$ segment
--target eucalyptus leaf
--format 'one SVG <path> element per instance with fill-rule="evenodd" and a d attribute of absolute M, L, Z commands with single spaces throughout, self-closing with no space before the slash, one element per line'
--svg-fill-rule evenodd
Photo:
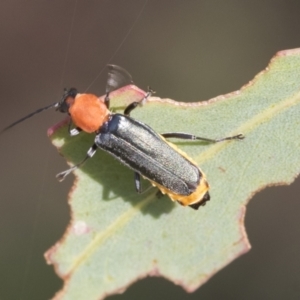
<path fill-rule="evenodd" d="M 242 133 L 247 137 L 243 140 L 210 144 L 198 141 L 172 141 L 197 162 L 206 175 L 210 185 L 211 201 L 197 211 L 172 202 L 167 196 L 157 199 L 155 188 L 150 188 L 150 183 L 143 180 L 143 189 L 147 191 L 140 195 L 135 192 L 133 172 L 101 150 L 80 169 L 75 172 L 76 179 L 70 195 L 71 221 L 62 239 L 46 253 L 47 262 L 54 264 L 57 274 L 66 281 L 62 290 L 56 294 L 55 299 L 103 299 L 108 295 L 120 292 L 133 282 L 146 276 L 162 276 L 180 285 L 189 292 L 194 291 L 215 273 L 237 257 L 250 249 L 244 226 L 245 206 L 255 192 L 271 185 L 290 184 L 299 173 L 300 165 L 299 149 L 300 145 L 300 49 L 279 52 L 272 60 L 269 66 L 239 91 L 203 102 L 193 103 L 181 103 L 171 100 L 152 97 L 146 105 L 133 111 L 132 117 L 149 125 L 158 132 L 185 132 L 208 138 L 221 138 Z M 82 160 L 87 150 L 93 143 L 94 135 L 82 133 L 75 137 L 69 137 L 66 126 L 60 124 L 49 131 L 53 143 L 72 165 Z M 131 84 L 113 93 L 111 97 L 111 105 L 114 112 L 122 112 L 129 103 L 140 100 L 146 93 Z"/>

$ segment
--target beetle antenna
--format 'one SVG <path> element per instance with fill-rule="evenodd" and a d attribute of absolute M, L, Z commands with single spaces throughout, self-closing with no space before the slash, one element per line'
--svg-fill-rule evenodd
<path fill-rule="evenodd" d="M 18 120 L 1 130 L 0 135 L 9 129 L 20 123 L 29 118 L 30 118 L 36 114 L 37 114 L 41 112 L 50 108 L 55 108 L 59 107 L 59 103 L 57 102 L 58 103 L 54 103 L 45 107 L 41 108 Z"/>

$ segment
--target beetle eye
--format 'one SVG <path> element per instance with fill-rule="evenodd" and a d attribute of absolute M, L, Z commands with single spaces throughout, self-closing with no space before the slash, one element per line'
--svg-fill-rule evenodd
<path fill-rule="evenodd" d="M 69 111 L 69 107 L 73 104 L 74 101 L 76 96 L 78 93 L 77 89 L 73 88 L 69 88 L 71 89 L 66 89 L 65 88 L 64 93 L 59 103 L 59 105 L 56 110 L 57 110 L 63 113 L 67 113 Z"/>

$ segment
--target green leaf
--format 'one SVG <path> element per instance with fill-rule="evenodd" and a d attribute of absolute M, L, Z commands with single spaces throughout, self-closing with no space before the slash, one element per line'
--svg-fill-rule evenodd
<path fill-rule="evenodd" d="M 163 276 L 191 292 L 208 280 L 211 276 L 238 256 L 248 251 L 250 247 L 244 228 L 245 205 L 255 192 L 270 185 L 291 183 L 298 174 L 300 166 L 299 148 L 300 144 L 300 49 L 279 52 L 267 68 L 239 91 L 200 103 L 181 103 L 166 99 L 153 98 L 142 108 L 138 108 L 132 113 L 133 117 L 151 126 L 158 132 L 185 132 L 209 138 L 218 138 L 242 133 L 247 137 L 241 141 L 228 141 L 212 145 L 199 142 L 175 141 L 176 145 L 196 161 L 207 176 L 211 189 L 211 199 L 205 207 L 200 207 L 198 211 L 174 203 L 167 197 L 156 199 L 154 187 L 141 195 L 135 193 L 132 172 L 101 150 L 79 170 L 75 172 L 76 178 L 70 197 L 72 219 L 64 237 L 46 253 L 48 262 L 54 264 L 58 275 L 66 280 L 63 289 L 56 295 L 56 299 L 102 299 L 107 295 L 122 291 L 134 281 L 147 276 Z M 57 129 L 51 137 L 61 153 L 73 164 L 83 159 L 88 148 L 92 145 L 94 136 L 83 133 L 76 137 L 69 137 L 66 127 Z M 133 86 L 128 86 L 114 93 L 112 100 L 113 110 L 120 112 L 131 102 L 142 99 L 144 92 Z M 151 185 L 144 180 L 143 189 Z"/>

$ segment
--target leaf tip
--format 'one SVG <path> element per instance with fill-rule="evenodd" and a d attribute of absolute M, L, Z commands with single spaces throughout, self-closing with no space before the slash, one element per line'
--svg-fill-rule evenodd
<path fill-rule="evenodd" d="M 47 134 L 50 137 L 59 129 L 64 126 L 69 122 L 70 118 L 68 117 L 65 118 L 65 119 L 56 124 L 55 124 L 49 128 L 48 127 Z"/>
<path fill-rule="evenodd" d="M 275 57 L 279 56 L 283 56 L 298 55 L 300 54 L 300 48 L 295 48 L 293 49 L 283 50 L 276 53 Z"/>

